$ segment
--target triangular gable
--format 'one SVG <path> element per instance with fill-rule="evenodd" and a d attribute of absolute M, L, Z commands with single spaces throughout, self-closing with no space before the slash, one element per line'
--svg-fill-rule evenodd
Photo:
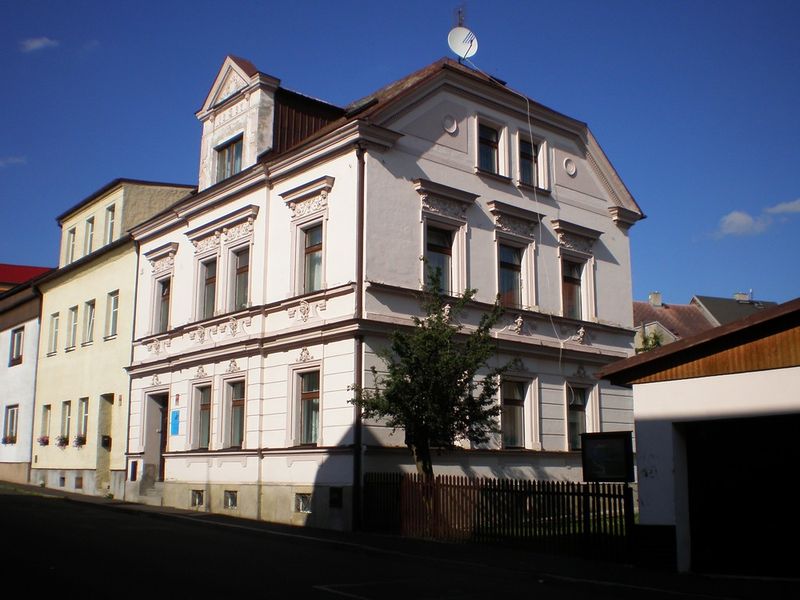
<path fill-rule="evenodd" d="M 272 80 L 274 86 L 279 85 L 279 80 L 259 72 L 249 61 L 228 55 L 225 59 L 212 85 L 198 114 L 204 113 L 226 99 L 234 95 L 241 90 L 249 86 L 257 80 Z"/>

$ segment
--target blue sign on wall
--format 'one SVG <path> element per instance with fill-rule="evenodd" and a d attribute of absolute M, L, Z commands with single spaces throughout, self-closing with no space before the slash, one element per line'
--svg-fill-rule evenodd
<path fill-rule="evenodd" d="M 180 410 L 172 410 L 170 417 L 170 435 L 179 435 L 179 426 L 180 422 L 179 420 L 180 414 Z"/>

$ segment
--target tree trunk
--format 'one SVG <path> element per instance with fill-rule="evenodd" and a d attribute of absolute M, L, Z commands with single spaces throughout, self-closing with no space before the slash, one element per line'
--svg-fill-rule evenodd
<path fill-rule="evenodd" d="M 413 443 L 409 445 L 413 454 L 417 471 L 421 475 L 428 481 L 432 479 L 434 475 L 430 448 L 427 443 Z"/>

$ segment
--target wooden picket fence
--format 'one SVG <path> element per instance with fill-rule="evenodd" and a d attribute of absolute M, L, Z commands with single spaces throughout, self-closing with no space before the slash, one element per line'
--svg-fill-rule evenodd
<path fill-rule="evenodd" d="M 633 523 L 632 490 L 624 484 L 499 479 L 441 475 L 429 480 L 415 474 L 387 473 L 366 473 L 364 480 L 363 522 L 365 530 L 456 542 L 500 543 L 526 546 L 538 551 L 566 553 L 590 557 L 625 560 L 629 557 Z"/>

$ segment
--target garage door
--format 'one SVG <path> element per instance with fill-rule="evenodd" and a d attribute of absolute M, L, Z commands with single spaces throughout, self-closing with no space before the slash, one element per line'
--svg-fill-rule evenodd
<path fill-rule="evenodd" d="M 776 417 L 717 420 L 691 423 L 679 427 L 685 434 L 687 449 L 692 567 L 696 571 L 745 574 L 797 575 L 797 568 L 794 548 L 800 532 L 800 505 L 796 491 L 800 464 L 800 415 L 784 415 Z"/>

